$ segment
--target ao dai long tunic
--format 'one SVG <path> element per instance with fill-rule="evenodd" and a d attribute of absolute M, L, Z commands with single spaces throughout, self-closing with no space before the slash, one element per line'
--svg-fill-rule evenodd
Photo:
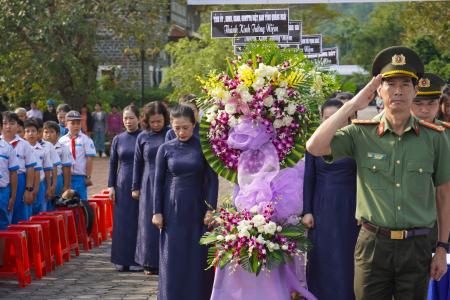
<path fill-rule="evenodd" d="M 163 128 L 160 132 L 144 131 L 137 138 L 134 164 L 133 183 L 132 190 L 140 190 L 139 207 L 139 216 L 137 242 L 135 258 L 140 265 L 158 269 L 159 263 L 159 239 L 160 233 L 156 226 L 152 225 L 153 205 L 153 191 L 155 171 L 155 158 L 159 147 L 164 141 L 168 128 Z"/>
<path fill-rule="evenodd" d="M 164 227 L 161 232 L 160 247 L 159 300 L 201 300 L 210 298 L 213 281 L 213 270 L 205 271 L 207 264 L 207 248 L 198 243 L 206 229 L 203 223 L 203 219 L 208 207 L 206 203 L 215 208 L 217 203 L 218 185 L 217 175 L 211 169 L 203 156 L 198 138 L 193 136 L 186 143 L 175 139 L 163 144 L 158 151 L 156 162 L 154 213 L 162 213 L 164 220 Z"/>
<path fill-rule="evenodd" d="M 138 210 L 139 206 L 138 201 L 134 200 L 131 196 L 132 177 L 134 156 L 135 154 L 135 144 L 140 130 L 131 133 L 124 132 L 114 137 L 111 148 L 109 175 L 108 187 L 114 187 L 116 192 L 115 201 L 113 231 L 111 254 L 111 261 L 115 264 L 126 266 L 132 266 L 137 265 L 135 259 L 136 240 L 138 220 Z"/>
<path fill-rule="evenodd" d="M 355 217 L 356 201 L 356 162 L 350 158 L 341 159 L 331 164 L 326 163 L 321 157 L 315 157 L 306 152 L 304 183 L 304 206 L 303 213 L 313 213 L 315 224 L 314 228 L 309 231 L 309 236 L 313 244 L 312 250 L 308 253 L 307 276 L 308 289 L 319 299 L 348 300 L 354 299 L 353 287 L 354 267 L 354 250 L 359 230 Z"/>

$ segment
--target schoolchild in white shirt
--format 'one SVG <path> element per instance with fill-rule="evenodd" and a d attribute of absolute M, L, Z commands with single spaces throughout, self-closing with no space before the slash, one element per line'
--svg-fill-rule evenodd
<path fill-rule="evenodd" d="M 46 190 L 47 188 L 51 188 L 51 174 L 53 170 L 53 164 L 50 156 L 50 152 L 45 149 L 39 141 L 38 130 L 39 125 L 33 120 L 27 120 L 24 122 L 25 134 L 25 138 L 30 144 L 33 148 L 38 162 L 37 166 L 35 169 L 35 200 L 32 207 L 32 214 L 35 215 L 47 211 Z"/>
<path fill-rule="evenodd" d="M 56 122 L 52 121 L 48 121 L 44 123 L 43 130 L 43 139 L 53 145 L 58 155 L 61 162 L 57 168 L 57 181 L 55 195 L 59 198 L 66 190 L 70 189 L 71 177 L 71 168 L 73 163 L 73 159 L 68 146 L 62 144 L 58 141 L 60 133 L 60 126 Z"/>
<path fill-rule="evenodd" d="M 19 168 L 17 156 L 13 147 L 7 142 L 0 138 L 0 230 L 6 229 L 9 224 L 11 224 L 14 205 L 16 200 L 17 184 L 17 171 Z M 0 116 L 0 124 L 3 123 L 1 114 Z M 0 125 L 0 131 L 2 126 Z"/>
<path fill-rule="evenodd" d="M 15 150 L 19 166 L 17 178 L 17 190 L 12 219 L 12 224 L 17 224 L 19 221 L 26 220 L 31 216 L 32 208 L 32 204 L 34 200 L 34 168 L 37 163 L 33 149 L 29 143 L 17 135 L 18 123 L 21 122 L 17 115 L 11 112 L 2 112 L 2 139 L 10 144 Z"/>
<path fill-rule="evenodd" d="M 69 147 L 73 159 L 72 172 L 71 188 L 79 193 L 81 200 L 87 200 L 87 187 L 92 185 L 91 177 L 93 169 L 93 159 L 96 155 L 96 150 L 93 141 L 86 135 L 81 132 L 81 113 L 72 110 L 66 114 L 65 118 L 67 127 L 69 131 L 67 134 L 59 139 L 60 143 Z"/>

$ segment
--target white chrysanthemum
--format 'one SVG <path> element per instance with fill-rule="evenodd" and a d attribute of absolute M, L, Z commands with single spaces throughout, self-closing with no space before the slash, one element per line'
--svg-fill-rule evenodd
<path fill-rule="evenodd" d="M 293 117 L 289 116 L 285 116 L 283 119 L 283 124 L 284 126 L 288 126 L 292 123 L 293 119 Z"/>
<path fill-rule="evenodd" d="M 277 232 L 281 232 L 282 230 L 282 226 L 277 226 Z"/>
<path fill-rule="evenodd" d="M 216 238 L 217 241 L 221 241 L 224 240 L 224 236 L 220 235 L 217 235 Z"/>
<path fill-rule="evenodd" d="M 282 88 L 286 88 L 288 85 L 289 84 L 285 81 L 280 81 L 279 86 Z"/>
<path fill-rule="evenodd" d="M 272 222 L 271 220 L 268 224 L 264 225 L 264 231 L 266 234 L 270 234 L 272 235 L 276 232 L 277 228 L 277 227 L 276 223 Z"/>
<path fill-rule="evenodd" d="M 225 240 L 226 242 L 235 240 L 236 239 L 236 235 L 232 234 L 230 235 L 225 236 Z"/>
<path fill-rule="evenodd" d="M 258 206 L 256 205 L 252 207 L 251 207 L 249 211 L 250 213 L 254 214 L 258 213 Z"/>
<path fill-rule="evenodd" d="M 277 97 L 277 99 L 283 99 L 285 98 L 287 94 L 287 90 L 284 88 L 277 88 L 275 91 L 275 93 Z"/>
<path fill-rule="evenodd" d="M 281 249 L 285 251 L 288 250 L 288 246 L 286 245 L 282 245 Z"/>
<path fill-rule="evenodd" d="M 275 250 L 279 250 L 280 248 L 279 244 L 278 243 L 274 243 L 273 249 Z"/>
<path fill-rule="evenodd" d="M 257 215 L 253 216 L 252 220 L 251 220 L 253 224 L 254 227 L 258 227 L 262 225 L 265 225 L 266 223 L 265 217 L 262 215 Z"/>
<path fill-rule="evenodd" d="M 264 97 L 263 104 L 264 102 L 264 106 L 269 107 L 271 107 L 272 106 L 274 102 L 274 98 L 271 96 L 269 96 L 265 98 Z"/>
<path fill-rule="evenodd" d="M 274 128 L 277 129 L 282 127 L 283 125 L 283 120 L 279 119 L 276 119 L 273 123 Z"/>
<path fill-rule="evenodd" d="M 241 94 L 240 92 L 241 100 L 244 102 L 248 103 L 252 101 L 253 97 L 248 91 L 243 91 Z"/>
<path fill-rule="evenodd" d="M 241 83 L 236 87 L 236 91 L 241 94 L 244 92 L 248 92 L 248 88 L 245 84 Z"/>
<path fill-rule="evenodd" d="M 273 77 L 277 75 L 278 71 L 278 69 L 277 68 L 272 66 L 268 66 L 262 63 L 261 63 L 255 71 L 255 75 L 258 77 Z"/>
<path fill-rule="evenodd" d="M 265 84 L 265 81 L 263 77 L 258 77 L 256 81 L 252 84 L 253 89 L 256 90 L 263 88 Z"/>
<path fill-rule="evenodd" d="M 228 125 L 231 127 L 233 127 L 237 126 L 239 122 L 238 123 L 238 119 L 233 116 L 231 116 L 228 121 Z"/>
<path fill-rule="evenodd" d="M 291 115 L 295 114 L 297 107 L 295 104 L 291 103 L 290 103 L 287 108 L 287 112 L 290 116 Z"/>
<path fill-rule="evenodd" d="M 258 243 L 263 245 L 266 244 L 266 240 L 261 236 L 263 235 L 258 235 L 257 240 L 256 238 L 256 242 L 258 242 Z"/>
<path fill-rule="evenodd" d="M 227 103 L 226 105 L 225 103 L 225 108 L 224 108 L 226 113 L 231 114 L 235 114 L 237 112 L 237 108 L 236 104 Z"/>
<path fill-rule="evenodd" d="M 240 65 L 238 69 L 238 73 L 241 74 L 247 71 L 252 71 L 252 69 L 249 65 L 245 64 L 241 64 L 243 65 Z"/>
<path fill-rule="evenodd" d="M 276 109 L 277 108 L 273 107 L 268 110 L 274 115 L 276 114 Z"/>

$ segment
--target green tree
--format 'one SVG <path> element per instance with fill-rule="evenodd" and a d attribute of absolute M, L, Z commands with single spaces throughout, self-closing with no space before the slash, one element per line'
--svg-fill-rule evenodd
<path fill-rule="evenodd" d="M 165 49 L 172 59 L 172 65 L 164 70 L 164 77 L 160 87 L 174 89 L 170 97 L 173 101 L 183 95 L 193 93 L 198 94 L 202 91 L 200 84 L 197 80 L 197 76 L 204 77 L 212 70 L 222 70 L 226 69 L 226 64 L 225 57 L 229 57 L 233 55 L 231 40 L 227 39 L 211 39 L 210 24 L 202 24 L 199 30 L 201 37 L 200 39 L 192 39 L 184 38 L 168 44 Z"/>
<path fill-rule="evenodd" d="M 11 103 L 19 103 L 21 99 L 26 99 L 30 97 L 47 97 L 55 94 L 68 103 L 76 107 L 86 102 L 89 95 L 95 88 L 96 84 L 97 63 L 93 52 L 94 46 L 97 15 L 102 1 L 78 1 L 34 0 L 0 0 L 2 11 L 0 15 L 0 28 L 2 44 L 0 42 L 0 76 L 1 80 L 0 91 Z"/>

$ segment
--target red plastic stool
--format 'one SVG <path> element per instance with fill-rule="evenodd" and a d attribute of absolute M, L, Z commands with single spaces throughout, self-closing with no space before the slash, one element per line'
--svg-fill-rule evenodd
<path fill-rule="evenodd" d="M 109 189 L 103 189 L 101 192 L 102 195 L 108 195 L 109 197 L 110 193 Z"/>
<path fill-rule="evenodd" d="M 100 200 L 105 201 L 106 205 L 106 212 L 105 225 L 107 233 L 109 234 L 112 239 L 113 222 L 114 206 L 114 201 L 109 198 L 109 196 L 102 195 L 98 194 L 95 195 L 94 194 L 90 200 Z"/>
<path fill-rule="evenodd" d="M 63 245 L 64 241 L 62 239 L 64 232 L 61 234 L 60 230 L 64 228 L 63 217 L 56 215 L 50 216 L 40 215 L 30 217 L 30 221 L 41 220 L 50 220 L 50 225 L 51 241 L 53 250 L 55 257 L 56 265 L 58 266 L 63 264 Z M 62 224 L 63 226 L 61 226 L 61 222 Z"/>
<path fill-rule="evenodd" d="M 106 225 L 107 221 L 107 217 L 106 213 L 107 209 L 107 203 L 105 200 L 99 199 L 89 199 L 88 202 L 91 203 L 96 203 L 98 207 L 99 213 L 98 223 L 99 231 L 101 232 L 102 238 L 104 241 L 108 239 L 108 233 Z"/>
<path fill-rule="evenodd" d="M 35 271 L 35 278 L 40 279 L 46 275 L 46 268 L 45 249 L 46 245 L 44 241 L 42 226 L 39 224 L 14 224 L 8 226 L 8 231 L 26 231 L 27 235 L 28 248 L 30 261 L 30 265 Z"/>
<path fill-rule="evenodd" d="M 42 226 L 42 229 L 45 246 L 45 252 L 44 254 L 46 262 L 46 269 L 47 273 L 48 273 L 55 269 L 55 256 L 53 252 L 51 241 L 50 226 L 50 221 L 46 220 L 37 220 L 33 221 L 19 221 L 19 224 L 38 224 Z"/>
<path fill-rule="evenodd" d="M 99 229 L 100 211 L 100 209 L 98 205 L 94 202 L 88 202 L 88 203 L 94 211 L 94 217 L 91 235 L 90 234 L 90 238 L 93 242 L 94 246 L 98 247 L 99 246 L 101 245 L 102 241 L 102 235 Z"/>
<path fill-rule="evenodd" d="M 70 249 L 70 250 L 74 250 L 75 254 L 75 256 L 79 256 L 79 247 L 76 228 L 76 224 L 74 214 L 71 210 L 61 210 L 59 211 L 53 211 L 44 213 L 42 214 L 49 215 L 61 215 L 65 218 L 66 230 L 68 234 L 68 245 Z"/>
<path fill-rule="evenodd" d="M 25 231 L 0 231 L 0 238 L 5 239 L 5 250 L 3 259 L 4 265 L 0 270 L 0 277 L 11 277 L 13 276 L 18 278 L 19 287 L 25 287 L 26 285 L 31 283 L 31 276 L 28 253 L 27 240 L 27 236 Z"/>
<path fill-rule="evenodd" d="M 87 231 L 86 218 L 84 213 L 84 209 L 81 207 L 73 207 L 71 208 L 61 207 L 57 209 L 60 210 L 68 210 L 72 211 L 76 220 L 76 228 L 78 241 L 80 241 L 83 245 L 83 250 L 88 252 L 90 248 L 91 250 L 91 246 L 89 242 L 89 237 Z"/>
<path fill-rule="evenodd" d="M 39 215 L 40 216 L 58 217 L 57 221 L 58 223 L 60 237 L 61 247 L 63 258 L 66 262 L 70 260 L 70 255 L 71 249 L 70 249 L 68 232 L 67 228 L 68 228 L 67 224 L 66 215 L 64 214 L 53 214 L 53 212 L 40 212 Z"/>

